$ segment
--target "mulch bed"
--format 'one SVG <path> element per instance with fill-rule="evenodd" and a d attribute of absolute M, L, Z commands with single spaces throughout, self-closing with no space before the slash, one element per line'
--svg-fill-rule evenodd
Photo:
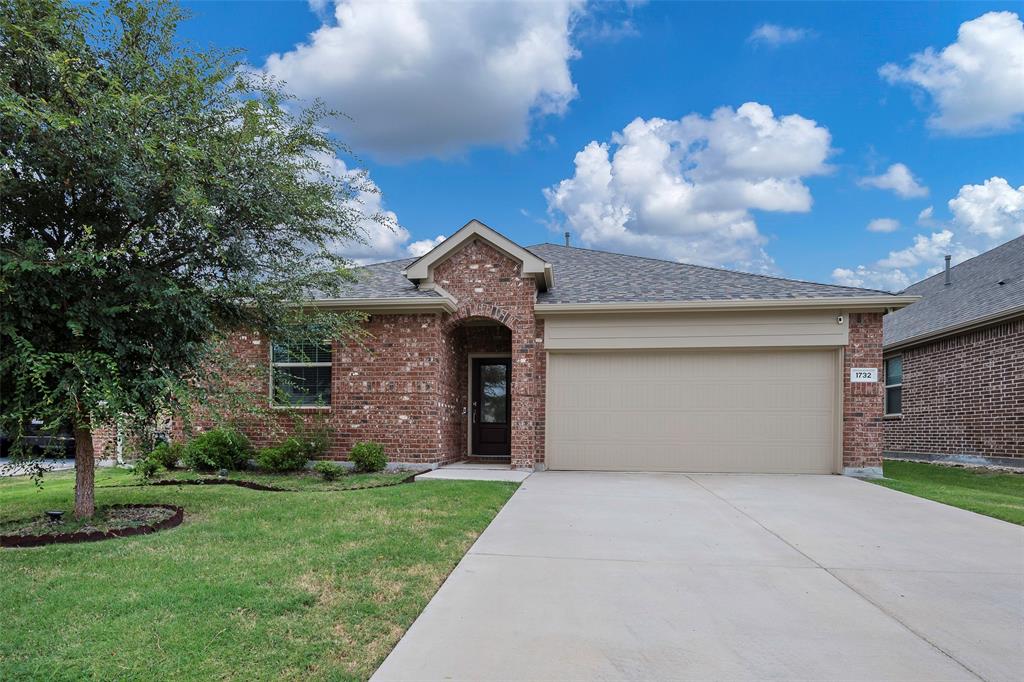
<path fill-rule="evenodd" d="M 55 524 L 43 518 L 27 519 L 17 531 L 0 535 L 0 547 L 32 547 L 53 544 L 87 542 L 146 534 L 178 526 L 182 523 L 184 516 L 183 508 L 174 505 L 152 504 L 118 504 L 104 507 L 96 511 L 106 513 L 106 523 L 122 523 L 126 525 L 105 530 L 87 526 L 72 532 L 40 532 Z"/>
<path fill-rule="evenodd" d="M 404 477 L 394 481 L 374 483 L 369 483 L 362 485 L 344 488 L 325 488 L 321 490 L 306 490 L 294 488 L 288 488 L 239 479 L 213 478 L 183 479 L 161 479 L 138 485 L 168 486 L 173 485 L 233 485 L 244 488 L 261 491 L 286 492 L 342 492 L 387 487 L 407 483 L 412 483 L 417 475 L 425 472 L 423 471 L 415 471 Z"/>

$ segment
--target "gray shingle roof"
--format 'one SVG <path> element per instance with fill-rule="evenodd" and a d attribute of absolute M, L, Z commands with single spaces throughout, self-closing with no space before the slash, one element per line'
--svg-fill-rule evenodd
<path fill-rule="evenodd" d="M 352 271 L 357 281 L 344 284 L 342 297 L 371 299 L 380 298 L 437 298 L 441 295 L 434 291 L 422 290 L 400 273 L 417 258 L 409 258 L 400 260 L 379 263 L 356 268 Z"/>
<path fill-rule="evenodd" d="M 943 271 L 907 288 L 904 293 L 923 297 L 920 301 L 884 317 L 884 345 L 890 346 L 921 336 L 964 325 L 1024 306 L 1024 237 L 1019 237 L 951 268 L 952 284 L 945 287 Z"/>
<path fill-rule="evenodd" d="M 780 299 L 848 297 L 871 295 L 888 295 L 888 292 L 824 284 L 745 273 L 622 254 L 550 244 L 539 244 L 527 249 L 553 266 L 554 287 L 538 295 L 538 303 L 606 303 Z M 344 296 L 354 298 L 439 297 L 435 291 L 421 291 L 400 273 L 416 259 L 404 259 L 361 267 L 355 270 L 357 282 L 346 285 Z"/>
<path fill-rule="evenodd" d="M 751 274 L 648 258 L 551 244 L 542 244 L 527 248 L 553 265 L 554 272 L 554 287 L 538 296 L 538 303 L 600 303 L 723 300 L 753 300 L 803 298 L 847 297 L 882 295 L 886 292 L 823 284 Z"/>

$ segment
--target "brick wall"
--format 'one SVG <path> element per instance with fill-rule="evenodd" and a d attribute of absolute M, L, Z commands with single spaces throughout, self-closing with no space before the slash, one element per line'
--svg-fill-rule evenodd
<path fill-rule="evenodd" d="M 850 383 L 850 367 L 882 368 L 882 315 L 878 313 L 854 313 L 849 315 L 849 340 L 844 352 L 843 383 L 843 468 L 882 467 L 884 392 L 883 383 Z"/>
<path fill-rule="evenodd" d="M 967 332 L 901 351 L 903 364 L 902 416 L 885 418 L 885 448 L 887 452 L 998 457 L 1024 457 L 1024 317 L 1015 320 Z"/>

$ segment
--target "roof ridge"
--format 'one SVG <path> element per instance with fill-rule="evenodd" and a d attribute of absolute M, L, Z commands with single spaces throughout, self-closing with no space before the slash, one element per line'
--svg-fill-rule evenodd
<path fill-rule="evenodd" d="M 551 246 L 562 248 L 587 251 L 597 253 L 603 253 L 616 256 L 646 260 L 678 266 L 697 268 L 731 274 L 737 274 L 779 281 L 806 284 L 858 291 L 866 291 L 893 295 L 893 292 L 883 290 L 824 283 L 806 280 L 753 273 L 741 270 L 730 269 L 669 260 L 655 257 L 627 254 L 606 250 L 564 245 L 546 242 L 526 248 L 534 248 L 538 246 Z"/>

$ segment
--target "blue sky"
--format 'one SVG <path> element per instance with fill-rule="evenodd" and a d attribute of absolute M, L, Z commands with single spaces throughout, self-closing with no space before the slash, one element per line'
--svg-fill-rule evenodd
<path fill-rule="evenodd" d="M 366 209 L 392 211 L 402 228 L 389 236 L 369 227 L 372 245 L 351 251 L 360 260 L 396 258 L 427 248 L 429 239 L 451 233 L 474 216 L 523 244 L 560 240 L 563 229 L 580 245 L 816 280 L 897 289 L 931 272 L 950 251 L 958 261 L 1024 232 L 1024 3 L 752 4 L 699 3 L 591 4 L 560 2 L 514 6 L 502 3 L 396 5 L 350 2 L 187 2 L 195 17 L 182 27 L 183 38 L 242 49 L 249 64 L 272 72 L 303 97 L 317 96 L 354 117 L 335 126 L 338 138 L 351 143 L 358 158 L 341 158 L 339 169 L 365 169 L 382 194 L 365 197 Z"/>

